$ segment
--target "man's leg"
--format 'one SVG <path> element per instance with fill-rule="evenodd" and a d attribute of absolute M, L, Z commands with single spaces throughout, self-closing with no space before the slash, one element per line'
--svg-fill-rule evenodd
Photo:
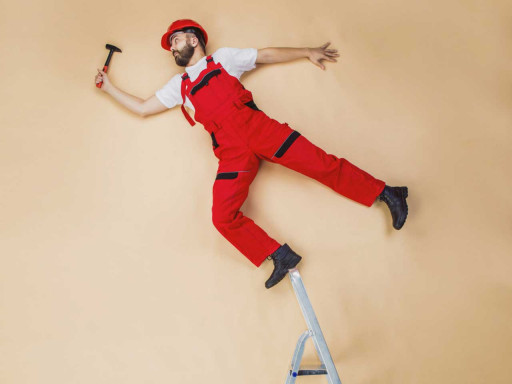
<path fill-rule="evenodd" d="M 251 125 L 258 128 L 252 130 L 250 146 L 253 150 L 265 159 L 283 165 L 318 181 L 344 196 L 369 207 L 374 203 L 377 198 L 386 202 L 391 212 L 393 220 L 393 226 L 399 230 L 404 224 L 408 212 L 406 200 L 407 192 L 407 187 L 399 187 L 391 188 L 386 186 L 384 182 L 375 178 L 345 159 L 328 154 L 320 148 L 313 144 L 299 133 L 291 129 L 286 123 L 282 124 L 260 112 L 252 120 Z"/>
<path fill-rule="evenodd" d="M 213 189 L 213 197 L 212 218 L 215 226 L 223 236 L 255 265 L 259 267 L 266 258 L 270 257 L 274 263 L 274 270 L 265 284 L 266 288 L 270 288 L 282 280 L 286 274 L 300 262 L 301 257 L 291 250 L 287 244 L 281 245 L 241 212 L 240 208 L 247 198 L 250 185 L 257 173 L 259 161 L 256 156 L 251 155 L 251 161 L 242 165 L 227 165 L 221 162 Z"/>
<path fill-rule="evenodd" d="M 251 154 L 249 160 L 241 162 L 228 164 L 221 161 L 213 188 L 212 220 L 214 225 L 223 236 L 255 265 L 259 267 L 266 257 L 274 253 L 281 246 L 277 241 L 269 237 L 267 233 L 242 213 L 240 209 L 247 197 L 250 185 L 257 173 L 259 162 L 256 156 Z"/>

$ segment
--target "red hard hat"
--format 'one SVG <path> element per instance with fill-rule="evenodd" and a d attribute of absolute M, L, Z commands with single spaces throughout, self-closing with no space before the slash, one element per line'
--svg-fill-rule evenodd
<path fill-rule="evenodd" d="M 206 45 L 208 40 L 208 36 L 206 32 L 201 25 L 193 20 L 189 19 L 181 19 L 173 22 L 168 28 L 167 32 L 163 35 L 161 40 L 161 44 L 163 48 L 170 51 L 171 49 L 170 45 L 169 38 L 173 33 L 189 28 L 195 28 L 200 30 L 203 36 L 204 40 L 204 44 Z"/>

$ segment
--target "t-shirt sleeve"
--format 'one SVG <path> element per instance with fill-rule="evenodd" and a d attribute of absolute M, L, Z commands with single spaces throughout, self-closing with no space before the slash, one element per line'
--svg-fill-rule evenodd
<path fill-rule="evenodd" d="M 243 73 L 251 70 L 256 67 L 257 52 L 257 48 L 246 48 L 242 49 L 238 48 L 221 48 L 216 52 L 221 62 L 231 74 L 239 78 Z"/>
<path fill-rule="evenodd" d="M 233 48 L 231 51 L 231 55 L 236 68 L 244 72 L 252 70 L 256 67 L 257 49 L 253 48 L 249 48 L 243 49 Z"/>
<path fill-rule="evenodd" d="M 181 94 L 181 75 L 177 74 L 167 83 L 163 87 L 156 91 L 155 95 L 160 101 L 164 105 L 168 108 L 172 108 L 177 105 L 183 102 Z"/>

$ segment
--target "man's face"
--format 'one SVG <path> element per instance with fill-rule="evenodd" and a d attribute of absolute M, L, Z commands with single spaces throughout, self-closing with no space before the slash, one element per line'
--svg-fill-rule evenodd
<path fill-rule="evenodd" d="M 170 37 L 171 47 L 171 51 L 175 60 L 177 65 L 184 67 L 189 63 L 194 53 L 195 49 L 191 42 L 191 38 L 185 33 L 177 33 Z"/>

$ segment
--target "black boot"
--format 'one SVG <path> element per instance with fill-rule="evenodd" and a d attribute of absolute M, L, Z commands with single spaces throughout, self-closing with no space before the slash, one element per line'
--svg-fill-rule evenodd
<path fill-rule="evenodd" d="M 391 212 L 393 223 L 393 227 L 398 230 L 401 229 L 405 222 L 408 214 L 408 206 L 406 200 L 408 193 L 408 187 L 390 187 L 386 185 L 382 193 L 378 196 L 379 200 L 384 201 L 387 205 Z"/>
<path fill-rule="evenodd" d="M 265 286 L 267 289 L 272 287 L 281 281 L 287 274 L 289 269 L 293 269 L 301 260 L 301 256 L 297 255 L 286 243 L 276 250 L 273 254 L 268 257 L 274 261 L 274 269 L 269 279 L 266 281 Z"/>

